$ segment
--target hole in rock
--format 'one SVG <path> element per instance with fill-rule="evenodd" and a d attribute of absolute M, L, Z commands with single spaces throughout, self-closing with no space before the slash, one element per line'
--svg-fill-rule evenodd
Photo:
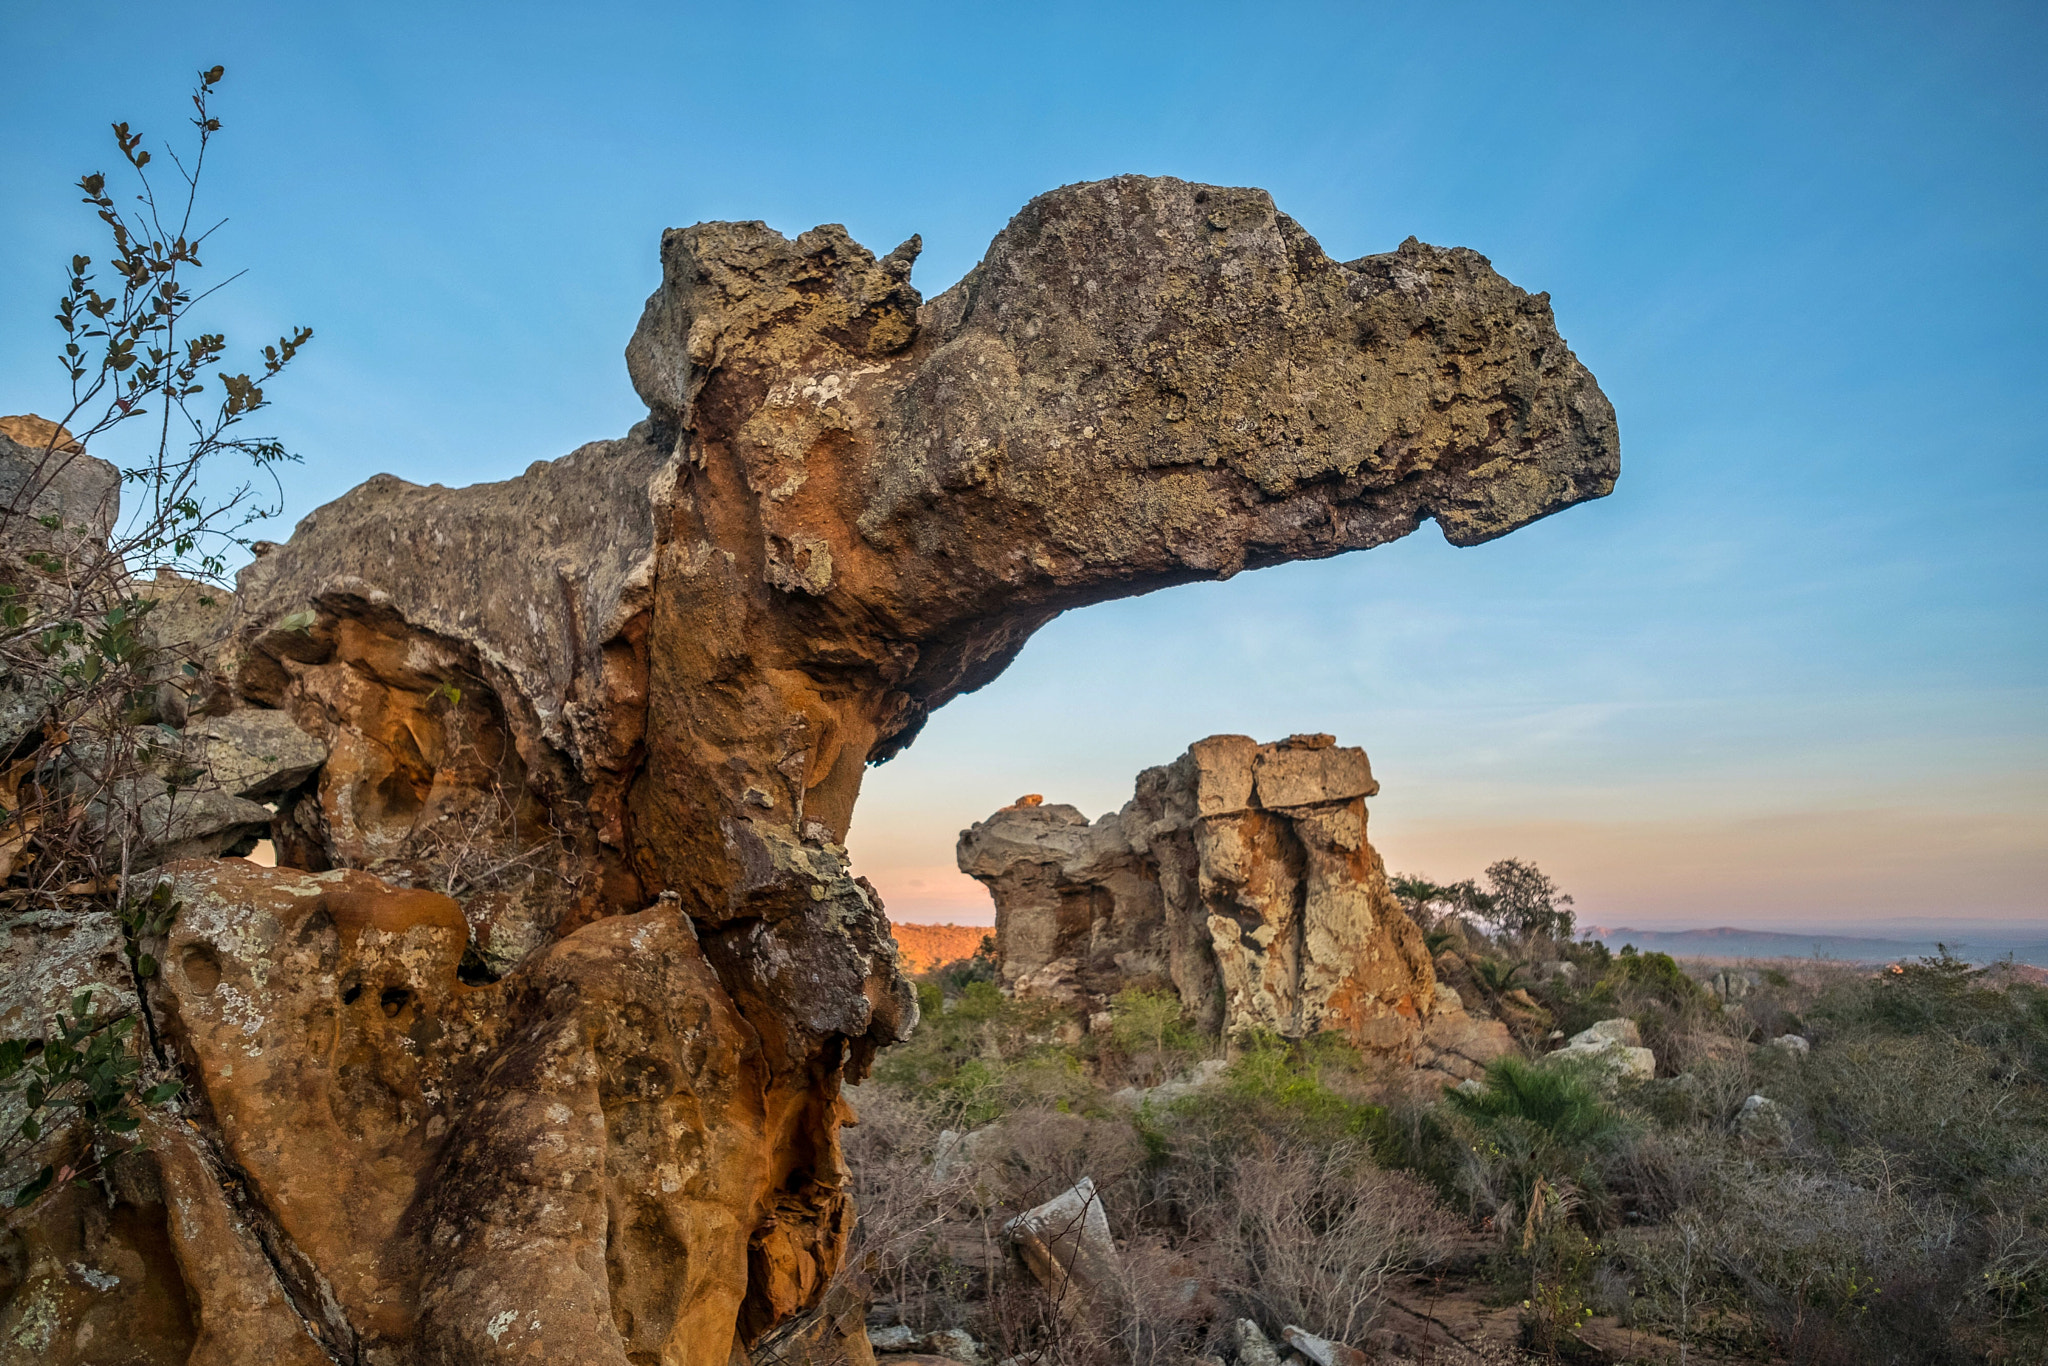
<path fill-rule="evenodd" d="M 389 987 L 380 994 L 380 1005 L 386 1017 L 395 1017 L 413 1000 L 413 993 L 404 987 Z"/>
<path fill-rule="evenodd" d="M 360 984 L 349 984 L 343 989 L 341 997 L 344 1004 L 353 1004 L 361 995 L 363 990 Z"/>
<path fill-rule="evenodd" d="M 218 985 L 223 974 L 217 955 L 210 946 L 203 944 L 192 944 L 185 949 L 181 961 L 183 974 L 194 990 L 203 996 L 211 995 Z"/>
<path fill-rule="evenodd" d="M 457 970 L 458 981 L 470 986 L 483 986 L 493 984 L 500 980 L 501 975 L 492 969 L 472 944 L 466 948 Z"/>

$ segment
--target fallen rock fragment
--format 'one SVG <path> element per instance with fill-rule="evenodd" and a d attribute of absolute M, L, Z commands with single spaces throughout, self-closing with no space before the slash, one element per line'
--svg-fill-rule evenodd
<path fill-rule="evenodd" d="M 1006 1222 L 1003 1230 L 1061 1313 L 1080 1313 L 1093 1297 L 1114 1283 L 1120 1262 L 1103 1207 L 1090 1178 L 1084 1176 L 1075 1186 L 1051 1200 Z"/>
<path fill-rule="evenodd" d="M 1283 1328 L 1282 1335 L 1287 1344 L 1316 1366 L 1369 1366 L 1370 1358 L 1361 1350 L 1314 1335 L 1296 1326 L 1288 1325 Z"/>
<path fill-rule="evenodd" d="M 1234 1366 L 1281 1366 L 1279 1352 L 1252 1319 L 1239 1318 L 1230 1326 L 1227 1336 L 1233 1355 Z"/>
<path fill-rule="evenodd" d="M 1735 1130 L 1745 1142 L 1754 1146 L 1774 1148 L 1785 1146 L 1791 1139 L 1790 1118 L 1778 1103 L 1760 1094 L 1753 1094 L 1746 1099 L 1735 1117 Z"/>

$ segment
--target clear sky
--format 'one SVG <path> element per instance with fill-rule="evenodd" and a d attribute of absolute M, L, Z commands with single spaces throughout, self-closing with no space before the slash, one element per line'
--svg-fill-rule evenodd
<path fill-rule="evenodd" d="M 2048 7 L 2036 4 L 1095 4 L 207 5 L 163 23 L 116 5 L 0 3 L 6 191 L 0 205 L 0 413 L 59 407 L 52 310 L 70 253 L 100 251 L 70 182 L 111 162 L 110 119 L 170 131 L 195 68 L 226 63 L 210 201 L 229 218 L 214 255 L 251 271 L 217 302 L 216 326 L 249 343 L 299 321 L 318 331 L 269 424 L 307 457 L 287 483 L 292 518 L 380 470 L 448 485 L 504 477 L 639 419 L 620 353 L 657 274 L 660 229 L 706 219 L 761 218 L 788 234 L 835 220 L 879 252 L 918 231 L 927 245 L 914 279 L 929 297 L 954 282 L 1029 196 L 1059 184 L 1131 171 L 1264 187 L 1338 259 L 1390 249 L 1406 236 L 1476 248 L 1525 289 L 1550 291 L 1560 327 L 1619 410 L 1624 470 L 1617 493 L 1480 548 L 1453 550 L 1429 527 L 1393 547 L 1091 609 L 1055 622 L 1000 681 L 940 712 L 907 755 L 870 773 L 852 849 L 901 919 L 987 918 L 986 896 L 951 870 L 956 830 L 1026 791 L 1101 812 L 1125 800 L 1134 774 L 1208 733 L 1325 730 L 1370 749 L 1381 783 L 1372 836 L 1393 867 L 1456 879 L 1505 854 L 1537 859 L 1599 924 L 1875 927 L 1890 917 L 2048 918 L 2048 267 Z"/>

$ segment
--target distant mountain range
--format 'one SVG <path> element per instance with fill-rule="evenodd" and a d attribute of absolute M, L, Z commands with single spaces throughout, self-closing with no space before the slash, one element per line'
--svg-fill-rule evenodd
<path fill-rule="evenodd" d="M 1626 944 L 1679 957 L 1715 959 L 1821 957 L 1853 962 L 1885 962 L 1936 954 L 1938 944 L 1945 944 L 1951 953 L 1978 963 L 1989 963 L 2011 954 L 2016 961 L 2048 968 L 2048 924 L 2021 922 L 2006 926 L 1979 922 L 1935 928 L 1927 922 L 1910 922 L 1925 938 L 1885 938 L 1822 933 L 1798 934 L 1730 927 L 1673 931 L 1616 927 L 1581 927 L 1580 938 L 1600 940 L 1616 951 Z"/>

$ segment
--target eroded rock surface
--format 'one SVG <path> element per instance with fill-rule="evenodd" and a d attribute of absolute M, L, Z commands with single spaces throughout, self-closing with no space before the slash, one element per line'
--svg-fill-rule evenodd
<path fill-rule="evenodd" d="M 1466 1013 L 1455 992 L 1439 989 L 1422 935 L 1390 891 L 1382 862 L 1367 840 L 1366 798 L 1379 791 L 1363 749 L 1337 746 L 1329 735 L 1300 735 L 1265 746 L 1240 735 L 1200 740 L 1174 763 L 1140 773 L 1132 801 L 1091 824 L 1071 806 L 1018 803 L 963 831 L 957 848 L 960 869 L 989 885 L 997 908 L 996 940 L 1003 981 L 1019 995 L 1052 996 L 1093 1012 L 1125 986 L 1171 987 L 1200 1026 L 1213 1032 L 1263 1031 L 1291 1038 L 1333 1029 L 1365 1047 L 1464 1079 L 1509 1045 L 1503 1025 Z"/>
<path fill-rule="evenodd" d="M 879 259 L 833 225 L 788 240 L 759 223 L 707 223 L 663 236 L 663 276 L 627 352 L 648 421 L 506 482 L 450 491 L 381 475 L 309 517 L 240 576 L 238 646 L 194 705 L 227 798 L 275 804 L 273 871 L 230 860 L 177 865 L 182 913 L 151 996 L 166 1046 L 194 1083 L 186 1125 L 153 1163 L 155 1198 L 190 1333 L 149 1359 L 462 1363 L 520 1360 L 713 1366 L 820 1299 L 851 1225 L 838 1149 L 842 1084 L 916 1020 L 877 898 L 848 872 L 843 842 L 864 767 L 900 751 L 936 706 L 995 677 L 1034 631 L 1069 606 L 1387 542 L 1429 520 L 1469 545 L 1611 489 L 1619 457 L 1612 410 L 1556 332 L 1545 296 L 1524 294 L 1469 251 L 1421 245 L 1338 264 L 1261 192 L 1128 177 L 1053 191 L 1024 208 L 967 278 L 927 304 L 909 282 L 916 239 Z M 1426 959 L 1380 920 L 1352 751 L 1298 744 L 1216 763 L 1149 800 L 1192 803 L 1168 844 L 1192 897 L 1234 927 L 1155 937 L 1125 965 L 1285 1029 L 1430 1018 Z M 1291 920 L 1273 899 L 1279 867 L 1322 899 Z"/>

